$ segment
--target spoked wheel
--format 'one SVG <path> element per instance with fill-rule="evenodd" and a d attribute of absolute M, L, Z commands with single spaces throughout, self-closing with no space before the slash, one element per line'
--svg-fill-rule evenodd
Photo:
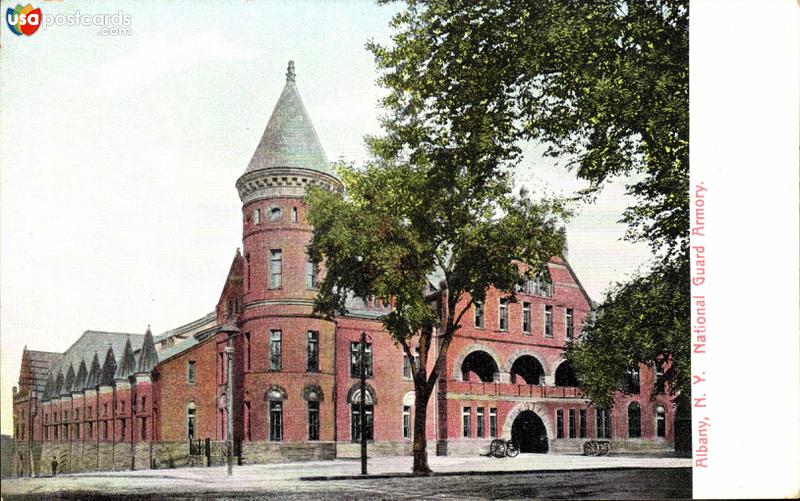
<path fill-rule="evenodd" d="M 520 450 L 513 442 L 509 441 L 508 443 L 507 441 L 506 454 L 509 457 L 515 457 L 519 454 Z"/>
<path fill-rule="evenodd" d="M 595 456 L 599 454 L 599 444 L 595 441 L 587 441 L 584 445 L 583 449 L 584 455 L 589 456 Z"/>
<path fill-rule="evenodd" d="M 496 439 L 491 442 L 490 447 L 489 455 L 497 458 L 501 458 L 505 456 L 506 452 L 506 448 L 505 441 L 500 439 Z"/>
<path fill-rule="evenodd" d="M 603 442 L 599 444 L 599 452 L 598 450 L 599 455 L 604 456 L 609 454 L 610 450 L 610 443 L 608 442 Z"/>

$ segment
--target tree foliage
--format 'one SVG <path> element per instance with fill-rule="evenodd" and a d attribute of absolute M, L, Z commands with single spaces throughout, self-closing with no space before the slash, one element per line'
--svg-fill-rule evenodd
<path fill-rule="evenodd" d="M 567 352 L 593 400 L 607 402 L 615 388 L 619 389 L 618 373 L 622 364 L 651 363 L 664 349 L 672 349 L 673 369 L 669 375 L 674 387 L 688 393 L 688 310 L 689 295 L 687 250 L 689 221 L 688 180 L 688 6 L 686 0 L 481 0 L 404 0 L 405 8 L 392 19 L 392 45 L 369 44 L 381 71 L 380 82 L 390 91 L 383 103 L 389 111 L 384 121 L 385 135 L 374 146 L 384 158 L 403 155 L 445 166 L 469 165 L 469 175 L 478 180 L 492 178 L 499 165 L 514 165 L 521 157 L 520 143 L 532 139 L 547 145 L 546 154 L 563 160 L 589 186 L 579 194 L 588 202 L 611 179 L 628 179 L 627 191 L 637 201 L 623 212 L 622 221 L 628 225 L 627 239 L 648 243 L 656 256 L 651 270 L 610 291 L 598 311 L 596 324 L 587 327 L 581 349 Z M 669 318 L 659 301 L 674 306 L 672 314 L 686 315 L 680 319 Z M 448 169 L 431 174 L 448 177 Z"/>
<path fill-rule="evenodd" d="M 316 301 L 316 310 L 329 315 L 346 313 L 348 296 L 372 297 L 392 305 L 391 312 L 382 318 L 384 327 L 412 361 L 413 341 L 419 346 L 419 366 L 412 367 L 415 390 L 414 443 L 414 472 L 428 473 L 425 432 L 427 405 L 452 339 L 474 300 L 484 300 L 486 288 L 493 287 L 514 294 L 515 286 L 523 276 L 546 272 L 546 262 L 563 251 L 564 238 L 560 219 L 568 214 L 558 201 L 535 202 L 513 196 L 503 176 L 493 177 L 473 176 L 470 171 L 471 162 L 449 165 L 443 162 L 413 161 L 397 157 L 392 161 L 378 160 L 361 169 L 341 165 L 339 172 L 346 188 L 346 196 L 319 188 L 309 190 L 306 201 L 314 234 L 309 250 L 310 259 L 326 268 Z M 432 273 L 440 278 L 439 291 L 432 295 L 428 285 Z M 438 342 L 437 359 L 428 363 L 432 342 Z M 517 261 L 523 261 L 531 267 L 520 267 Z M 438 338 L 434 340 L 434 327 L 438 328 Z"/>

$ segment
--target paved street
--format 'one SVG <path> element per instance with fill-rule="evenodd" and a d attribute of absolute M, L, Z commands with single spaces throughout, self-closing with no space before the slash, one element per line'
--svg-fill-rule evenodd
<path fill-rule="evenodd" d="M 80 499 L 113 496 L 123 499 L 206 499 L 217 498 L 256 499 L 416 499 L 423 498 L 454 499 L 599 498 L 603 499 L 686 498 L 691 497 L 691 472 L 689 460 L 674 458 L 626 457 L 591 458 L 579 456 L 530 455 L 510 459 L 472 458 L 431 458 L 431 465 L 438 475 L 424 478 L 397 477 L 410 470 L 410 458 L 373 458 L 370 462 L 370 473 L 381 478 L 348 478 L 359 473 L 359 461 L 337 461 L 246 466 L 237 467 L 232 478 L 228 478 L 224 468 L 188 468 L 168 470 L 78 474 L 52 478 L 3 480 L 2 485 L 3 499 Z"/>

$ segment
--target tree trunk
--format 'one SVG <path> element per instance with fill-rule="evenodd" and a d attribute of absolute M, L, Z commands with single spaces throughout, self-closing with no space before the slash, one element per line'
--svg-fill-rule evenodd
<path fill-rule="evenodd" d="M 415 403 L 413 429 L 413 473 L 416 475 L 428 475 L 432 472 L 428 465 L 427 448 L 426 428 L 427 407 L 431 392 L 424 387 L 420 389 L 415 382 Z"/>

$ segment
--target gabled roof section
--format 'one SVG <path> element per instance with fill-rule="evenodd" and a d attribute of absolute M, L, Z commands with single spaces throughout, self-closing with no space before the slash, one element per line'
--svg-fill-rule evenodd
<path fill-rule="evenodd" d="M 95 352 L 92 360 L 85 384 L 85 388 L 91 389 L 96 387 L 99 383 L 100 379 L 101 369 L 97 352 Z"/>
<path fill-rule="evenodd" d="M 31 350 L 23 349 L 23 354 L 20 371 L 19 384 L 20 391 L 26 391 L 31 388 L 39 392 L 43 392 L 45 388 L 51 365 L 62 357 L 59 353 Z"/>
<path fill-rule="evenodd" d="M 54 383 L 52 376 L 48 374 L 46 383 L 43 390 L 42 395 L 42 400 L 46 401 L 52 398 L 53 389 Z"/>
<path fill-rule="evenodd" d="M 238 315 L 242 300 L 242 293 L 243 279 L 245 267 L 245 260 L 238 248 L 232 261 L 227 278 L 216 307 L 216 320 L 218 324 L 222 324 Z"/>
<path fill-rule="evenodd" d="M 113 348 L 109 347 L 107 351 L 103 366 L 100 372 L 98 385 L 103 386 L 109 386 L 113 385 L 117 370 L 117 366 Z M 130 347 L 129 342 L 125 345 Z"/>
<path fill-rule="evenodd" d="M 87 368 L 84 360 L 82 359 L 80 363 L 72 389 L 73 392 L 79 391 L 83 391 L 86 381 L 88 374 Z"/>
<path fill-rule="evenodd" d="M 145 372 L 150 372 L 158 364 L 158 356 L 156 351 L 152 333 L 149 326 L 144 337 L 142 348 L 141 348 L 136 366 L 136 373 Z"/>
<path fill-rule="evenodd" d="M 117 369 L 114 378 L 117 379 L 126 379 L 135 372 L 136 365 L 130 340 L 130 338 L 125 344 L 122 358 L 120 362 L 117 366 Z"/>
<path fill-rule="evenodd" d="M 266 128 L 245 172 L 248 173 L 260 170 L 281 167 L 293 167 L 311 169 L 333 175 L 330 164 L 320 142 L 314 127 L 300 96 L 295 82 L 294 61 L 289 61 L 286 76 L 286 84 L 267 124 Z"/>
<path fill-rule="evenodd" d="M 72 387 L 74 383 L 75 377 L 74 367 L 70 364 L 63 382 L 62 388 L 61 386 L 60 391 L 60 395 L 70 395 Z"/>
<path fill-rule="evenodd" d="M 93 353 L 104 353 L 111 346 L 115 353 L 121 353 L 125 342 L 130 338 L 131 342 L 140 343 L 143 336 L 142 334 L 87 330 L 69 347 L 51 367 L 52 373 L 57 373 L 60 368 L 65 374 L 70 364 L 76 367 L 79 365 L 80 361 L 85 359 Z"/>

